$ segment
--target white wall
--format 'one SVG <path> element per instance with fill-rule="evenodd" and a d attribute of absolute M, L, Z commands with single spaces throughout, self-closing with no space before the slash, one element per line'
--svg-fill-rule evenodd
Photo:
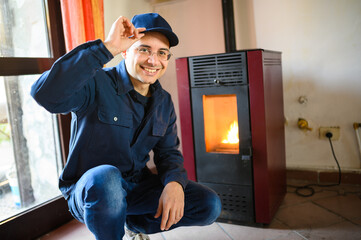
<path fill-rule="evenodd" d="M 237 45 L 238 49 L 253 47 L 282 51 L 284 90 L 285 115 L 288 122 L 286 128 L 286 158 L 288 167 L 315 168 L 335 168 L 336 166 L 327 140 L 319 140 L 318 135 L 319 126 L 341 126 L 341 139 L 334 142 L 335 151 L 342 168 L 359 169 L 361 160 L 357 148 L 356 136 L 352 126 L 353 122 L 361 122 L 361 0 L 347 0 L 343 1 L 335 0 L 247 0 L 241 1 L 235 0 L 236 13 L 248 9 L 248 27 L 238 27 L 238 34 Z M 313 130 L 305 132 L 297 128 L 297 121 L 299 117 L 307 119 Z M 299 96 L 306 96 L 308 100 L 307 105 L 298 103 Z M 246 18 L 243 14 L 243 19 L 238 16 L 236 24 L 241 25 Z M 244 39 L 247 33 L 251 33 L 249 38 Z"/>
<path fill-rule="evenodd" d="M 327 141 L 318 139 L 318 127 L 323 126 L 341 126 L 341 140 L 333 142 L 336 154 L 343 169 L 360 169 L 360 157 L 358 152 L 355 133 L 352 127 L 353 122 L 361 122 L 361 66 L 361 1 L 357 0 L 243 0 L 234 0 L 237 49 L 260 48 L 282 51 L 283 63 L 285 114 L 288 123 L 285 127 L 286 133 L 286 159 L 288 168 L 297 168 L 332 169 L 336 167 Z M 224 52 L 223 25 L 222 19 L 221 0 L 175 0 L 157 4 L 151 4 L 158 1 L 137 0 L 133 1 L 104 0 L 105 12 L 105 33 L 109 31 L 111 23 L 121 14 L 131 18 L 134 14 L 152 11 L 158 12 L 169 21 L 173 28 L 180 38 L 180 44 L 172 50 L 176 58 L 184 56 Z M 163 86 L 172 94 L 178 115 L 178 100 L 174 59 L 170 62 L 168 72 L 161 80 Z M 297 121 L 299 117 L 307 119 L 313 130 L 308 132 L 303 132 L 297 128 Z M 298 96 L 305 96 L 309 99 L 307 104 L 298 104 Z"/>

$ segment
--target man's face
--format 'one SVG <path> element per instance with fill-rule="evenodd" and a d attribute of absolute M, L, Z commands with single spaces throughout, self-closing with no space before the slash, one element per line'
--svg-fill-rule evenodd
<path fill-rule="evenodd" d="M 136 80 L 142 83 L 147 84 L 152 84 L 164 74 L 166 70 L 168 65 L 168 61 L 162 61 L 157 55 L 157 51 L 169 51 L 169 42 L 167 38 L 162 34 L 157 32 L 148 32 L 138 41 L 133 44 L 127 51 L 125 55 L 122 55 L 125 59 L 126 68 L 132 80 L 132 81 Z M 143 54 L 140 52 L 145 50 L 148 50 L 152 52 L 150 56 L 146 54 Z"/>

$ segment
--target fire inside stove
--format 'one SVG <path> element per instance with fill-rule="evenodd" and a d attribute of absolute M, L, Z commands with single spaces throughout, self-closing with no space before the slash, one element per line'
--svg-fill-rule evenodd
<path fill-rule="evenodd" d="M 204 126 L 205 134 L 205 138 L 206 152 L 224 153 L 231 154 L 239 154 L 239 133 L 237 111 L 237 98 L 235 94 L 230 94 L 228 95 L 203 95 Z"/>

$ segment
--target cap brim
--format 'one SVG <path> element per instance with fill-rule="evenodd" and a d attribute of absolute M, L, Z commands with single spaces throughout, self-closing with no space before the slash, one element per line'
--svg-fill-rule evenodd
<path fill-rule="evenodd" d="M 150 32 L 159 32 L 163 34 L 168 38 L 170 47 L 172 47 L 178 45 L 179 41 L 177 35 L 165 28 L 150 28 L 143 31 L 143 33 Z"/>

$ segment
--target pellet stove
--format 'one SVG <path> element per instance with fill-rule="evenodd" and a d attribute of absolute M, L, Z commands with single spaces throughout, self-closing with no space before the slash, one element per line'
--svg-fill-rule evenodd
<path fill-rule="evenodd" d="M 188 172 L 189 178 L 208 186 L 216 191 L 222 200 L 222 213 L 218 220 L 237 223 L 270 223 L 274 215 L 282 201 L 286 191 L 285 153 L 283 99 L 281 53 L 259 49 L 227 53 L 180 58 L 176 61 L 182 143 L 185 166 Z"/>

